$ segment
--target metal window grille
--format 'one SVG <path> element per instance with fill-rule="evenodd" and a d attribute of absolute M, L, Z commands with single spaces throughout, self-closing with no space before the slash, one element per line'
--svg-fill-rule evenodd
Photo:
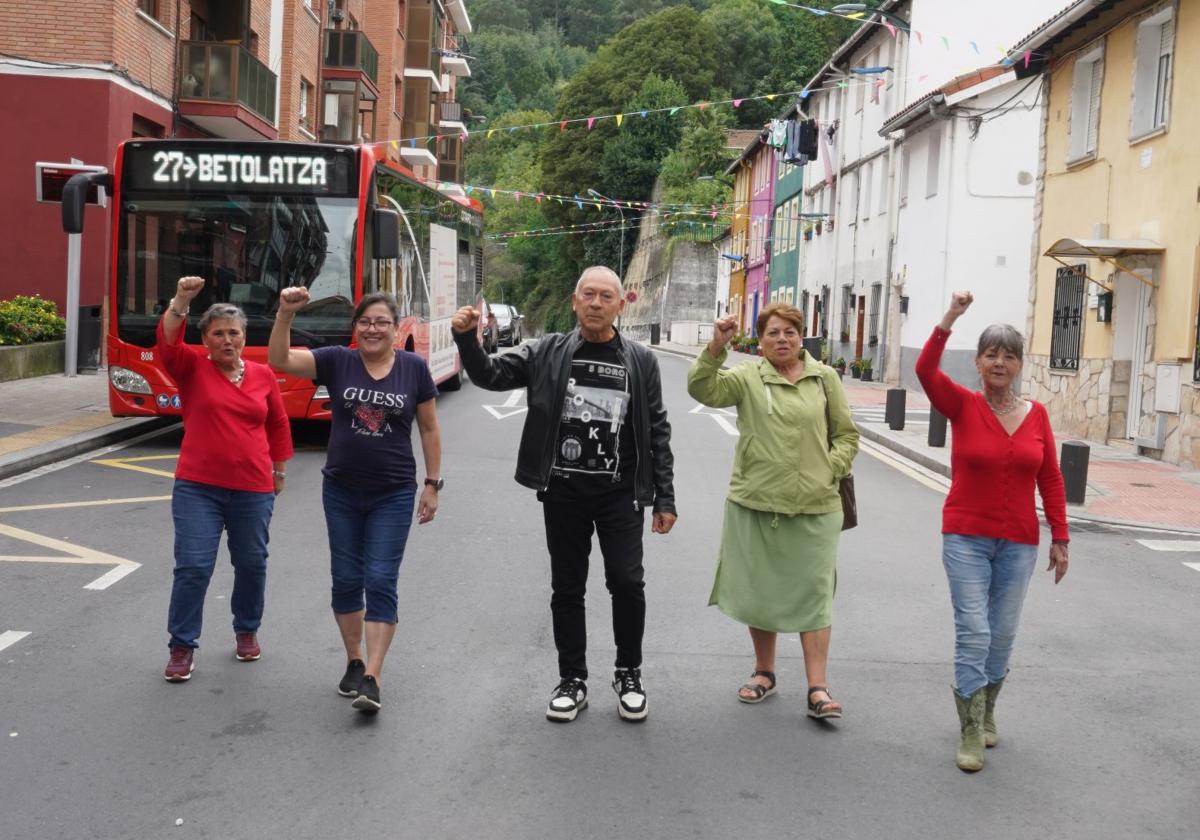
<path fill-rule="evenodd" d="M 872 285 L 869 306 L 868 331 L 868 346 L 876 346 L 879 342 L 879 337 L 878 333 L 880 304 L 882 293 L 882 284 L 877 283 Z"/>
<path fill-rule="evenodd" d="M 1197 323 L 1196 340 L 1193 371 L 1193 382 L 1200 382 L 1200 316 L 1198 316 Z"/>
<path fill-rule="evenodd" d="M 852 287 L 848 285 L 842 287 L 842 297 L 841 318 L 840 325 L 841 335 L 849 337 L 850 330 L 853 301 Z"/>
<path fill-rule="evenodd" d="M 1051 369 L 1078 370 L 1082 331 L 1086 278 L 1086 265 L 1064 266 L 1057 270 L 1051 341 Z"/>
<path fill-rule="evenodd" d="M 830 301 L 830 290 L 829 286 L 822 286 L 820 302 L 820 324 L 821 328 L 820 333 L 823 337 L 828 337 L 828 325 Z"/>

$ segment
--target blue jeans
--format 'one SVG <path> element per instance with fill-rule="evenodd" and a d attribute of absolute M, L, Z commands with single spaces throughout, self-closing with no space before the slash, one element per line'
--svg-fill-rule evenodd
<path fill-rule="evenodd" d="M 990 538 L 952 534 L 943 534 L 943 562 L 948 579 L 955 619 L 955 671 L 956 689 L 961 697 L 969 697 L 979 689 L 1004 677 L 1014 644 L 1023 603 L 1037 558 L 1037 546 Z"/>
<path fill-rule="evenodd" d="M 214 569 L 222 531 L 228 532 L 227 543 L 234 571 L 234 584 L 231 602 L 234 633 L 258 632 L 264 608 L 269 528 L 275 498 L 273 493 L 232 490 L 207 484 L 176 479 L 172 496 L 172 513 L 175 531 L 175 566 L 168 620 L 171 646 L 197 647 L 201 632 L 204 598 Z"/>
<path fill-rule="evenodd" d="M 389 491 L 362 490 L 325 478 L 323 484 L 323 499 L 331 556 L 332 593 L 331 606 L 336 614 L 352 613 L 365 608 L 365 621 L 397 623 L 397 585 L 399 570 L 412 520 L 416 492 L 412 487 Z"/>

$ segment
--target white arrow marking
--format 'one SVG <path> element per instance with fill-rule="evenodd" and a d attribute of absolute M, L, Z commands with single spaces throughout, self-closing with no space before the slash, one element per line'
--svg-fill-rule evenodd
<path fill-rule="evenodd" d="M 198 168 L 197 164 L 192 159 L 190 156 L 184 156 L 184 162 L 185 176 L 190 179 L 194 175 Z"/>
<path fill-rule="evenodd" d="M 739 432 L 734 424 L 730 422 L 727 418 L 732 417 L 736 417 L 736 411 L 723 408 L 712 408 L 699 404 L 688 413 L 695 414 L 699 414 L 712 417 L 717 424 L 728 434 L 732 436 L 739 436 Z"/>
<path fill-rule="evenodd" d="M 1189 562 L 1185 562 L 1182 564 L 1194 570 L 1200 571 L 1200 563 Z"/>
<path fill-rule="evenodd" d="M 6 631 L 0 634 L 0 652 L 30 635 L 29 631 Z"/>
<path fill-rule="evenodd" d="M 527 407 L 518 405 L 524 392 L 522 388 L 516 390 L 510 391 L 503 405 L 485 405 L 482 407 L 498 420 L 502 420 L 515 415 L 523 413 L 527 411 Z"/>
<path fill-rule="evenodd" d="M 1169 552 L 1200 552 L 1200 541 L 1192 540 L 1142 540 L 1140 539 L 1136 541 L 1150 550 Z"/>
<path fill-rule="evenodd" d="M 140 567 L 139 563 L 102 552 L 44 536 L 0 523 L 0 534 L 15 539 L 53 550 L 62 552 L 65 556 L 0 556 L 0 561 L 77 564 L 93 564 L 112 565 L 116 567 L 83 587 L 90 590 L 103 590 Z"/>

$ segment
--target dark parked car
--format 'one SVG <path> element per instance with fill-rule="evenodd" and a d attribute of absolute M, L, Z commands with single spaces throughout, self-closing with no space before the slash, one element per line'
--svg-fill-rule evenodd
<path fill-rule="evenodd" d="M 498 342 L 510 346 L 516 346 L 522 342 L 521 316 L 513 305 L 496 303 L 491 305 L 496 321 Z"/>
<path fill-rule="evenodd" d="M 498 305 L 489 303 L 481 299 L 480 337 L 483 350 L 489 354 L 497 352 L 499 343 L 499 324 L 496 309 Z"/>

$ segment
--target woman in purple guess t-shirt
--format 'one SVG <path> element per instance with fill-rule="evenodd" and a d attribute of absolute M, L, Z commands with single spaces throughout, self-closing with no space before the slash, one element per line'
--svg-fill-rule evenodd
<path fill-rule="evenodd" d="M 310 302 L 307 288 L 293 287 L 282 291 L 269 345 L 269 363 L 278 371 L 315 380 L 328 389 L 332 408 L 332 423 L 324 472 L 323 497 L 331 554 L 332 608 L 349 659 L 337 692 L 353 698 L 353 708 L 372 713 L 381 709 L 379 678 L 397 623 L 397 580 L 412 517 L 417 485 L 411 431 L 414 418 L 418 426 L 426 471 L 417 509 L 419 524 L 431 521 L 437 512 L 441 450 L 435 400 L 438 393 L 424 359 L 394 348 L 400 314 L 393 296 L 377 293 L 364 296 L 352 315 L 356 347 L 331 346 L 312 350 L 290 347 L 290 326 L 296 312 Z M 366 660 L 361 651 L 365 633 Z"/>

